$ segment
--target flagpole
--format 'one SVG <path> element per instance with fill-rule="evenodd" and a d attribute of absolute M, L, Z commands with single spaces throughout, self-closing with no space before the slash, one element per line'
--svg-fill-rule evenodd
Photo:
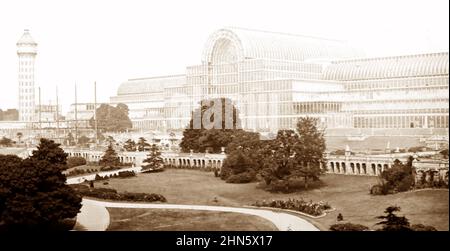
<path fill-rule="evenodd" d="M 77 145 L 78 141 L 78 123 L 77 112 L 78 108 L 77 101 L 77 87 L 75 82 L 75 142 Z"/>
<path fill-rule="evenodd" d="M 59 101 L 58 92 L 58 88 L 56 85 L 56 122 L 57 128 L 56 133 L 56 137 L 59 143 L 59 134 L 60 136 L 59 132 L 60 128 L 59 127 Z"/>
<path fill-rule="evenodd" d="M 98 127 L 97 114 L 96 109 L 97 111 L 97 98 L 96 85 L 96 81 L 94 81 L 94 115 L 95 131 L 95 141 L 97 145 L 98 143 Z"/>

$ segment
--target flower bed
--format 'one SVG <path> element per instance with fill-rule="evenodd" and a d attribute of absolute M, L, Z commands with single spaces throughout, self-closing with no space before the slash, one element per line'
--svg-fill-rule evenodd
<path fill-rule="evenodd" d="M 321 201 L 317 202 L 307 201 L 302 198 L 300 199 L 277 200 L 268 201 L 270 202 L 262 201 L 258 201 L 252 205 L 254 206 L 261 207 L 268 207 L 284 209 L 292 210 L 308 214 L 314 216 L 318 216 L 323 214 L 325 210 L 330 210 L 331 206 L 326 202 Z"/>
<path fill-rule="evenodd" d="M 157 202 L 155 201 L 165 202 L 167 201 L 165 197 L 159 194 L 151 193 L 152 194 L 142 193 L 131 193 L 127 192 L 123 193 L 118 193 L 115 189 L 103 188 L 91 188 L 85 185 L 76 184 L 74 185 L 70 185 L 73 189 L 81 195 L 91 197 L 108 200 L 122 201 L 143 202 Z"/>

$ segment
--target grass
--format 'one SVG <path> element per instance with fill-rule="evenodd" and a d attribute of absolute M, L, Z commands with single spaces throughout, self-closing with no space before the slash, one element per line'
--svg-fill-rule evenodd
<path fill-rule="evenodd" d="M 139 174 L 135 177 L 127 179 L 111 179 L 108 185 L 102 185 L 98 182 L 96 187 L 102 187 L 113 188 L 119 191 L 157 193 L 164 195 L 170 203 L 179 204 L 219 205 L 230 206 L 240 206 L 249 205 L 258 200 L 265 200 L 295 198 L 302 197 L 316 202 L 321 200 L 326 201 L 337 210 L 320 219 L 309 220 L 323 230 L 336 223 L 337 214 L 341 213 L 345 221 L 365 225 L 375 230 L 374 224 L 378 221 L 375 217 L 383 214 L 384 209 L 391 205 L 396 205 L 401 207 L 400 215 L 405 215 L 412 224 L 422 224 L 431 225 L 440 230 L 449 230 L 449 218 L 448 213 L 449 197 L 448 190 L 428 190 L 402 193 L 383 196 L 371 196 L 368 191 L 372 185 L 377 183 L 377 177 L 333 175 L 329 174 L 322 177 L 324 186 L 306 191 L 300 191 L 288 194 L 280 193 L 271 193 L 257 187 L 258 183 L 240 184 L 229 184 L 215 177 L 213 173 L 195 170 L 175 169 L 168 169 L 163 172 L 155 173 Z M 217 203 L 213 199 L 217 197 Z"/>
<path fill-rule="evenodd" d="M 236 213 L 188 210 L 146 209 L 136 209 L 108 208 L 111 218 L 111 222 L 108 231 L 124 231 L 128 230 L 147 231 L 274 231 L 278 230 L 272 223 L 262 218 L 256 216 L 252 216 Z"/>

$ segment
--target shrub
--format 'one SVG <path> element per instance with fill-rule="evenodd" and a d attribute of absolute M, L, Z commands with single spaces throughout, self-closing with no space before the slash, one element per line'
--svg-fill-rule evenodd
<path fill-rule="evenodd" d="M 99 181 L 108 179 L 108 176 L 107 175 L 102 177 L 103 176 L 101 176 L 98 174 L 96 174 L 94 179 L 95 181 Z"/>
<path fill-rule="evenodd" d="M 397 187 L 396 186 L 398 192 L 402 192 L 410 190 L 411 188 L 414 184 L 414 179 L 412 175 L 409 175 L 405 177 L 400 181 L 398 182 Z"/>
<path fill-rule="evenodd" d="M 421 224 L 415 224 L 410 227 L 413 231 L 437 231 L 437 229 L 432 226 L 429 226 Z"/>
<path fill-rule="evenodd" d="M 74 190 L 82 194 L 88 192 L 90 190 L 88 186 L 80 184 L 74 184 L 70 185 Z"/>
<path fill-rule="evenodd" d="M 301 212 L 315 216 L 323 215 L 324 210 L 328 210 L 332 207 L 326 202 L 321 201 L 316 203 L 311 201 L 306 201 L 302 198 L 300 199 L 277 200 L 273 200 L 270 202 L 262 201 L 258 201 L 252 205 L 254 206 L 263 207 L 271 207 L 276 208 L 287 209 Z"/>
<path fill-rule="evenodd" d="M 136 176 L 136 173 L 132 171 L 122 171 L 118 173 L 118 177 L 121 178 L 125 178 L 132 177 Z"/>
<path fill-rule="evenodd" d="M 443 149 L 445 150 L 441 150 L 440 153 L 444 158 L 448 159 L 449 155 L 449 149 Z"/>
<path fill-rule="evenodd" d="M 416 147 L 412 147 L 408 149 L 408 152 L 423 152 L 425 147 L 421 146 L 414 146 Z"/>
<path fill-rule="evenodd" d="M 386 195 L 390 193 L 391 191 L 391 189 L 387 183 L 380 183 L 382 184 L 377 184 L 373 186 L 372 187 L 370 190 L 370 194 L 375 195 Z"/>
<path fill-rule="evenodd" d="M 86 165 L 87 164 L 86 159 L 85 159 L 82 157 L 71 157 L 67 158 L 67 167 L 70 168 L 78 166 Z"/>
<path fill-rule="evenodd" d="M 289 192 L 289 182 L 284 180 L 273 180 L 270 185 L 269 190 L 273 192 Z"/>
<path fill-rule="evenodd" d="M 102 171 L 109 171 L 118 170 L 121 168 L 117 166 L 103 166 L 99 169 Z"/>
<path fill-rule="evenodd" d="M 255 172 L 249 171 L 238 174 L 232 175 L 226 179 L 226 182 L 229 183 L 248 183 L 254 181 L 256 176 Z"/>
<path fill-rule="evenodd" d="M 151 193 L 152 194 L 142 193 L 118 193 L 115 189 L 105 188 L 90 188 L 85 185 L 75 184 L 77 185 L 71 185 L 72 188 L 80 194 L 84 196 L 94 197 L 97 198 L 109 200 L 127 201 L 140 202 L 154 202 L 156 201 L 165 202 L 167 201 L 165 197 L 159 194 Z"/>
<path fill-rule="evenodd" d="M 366 231 L 370 229 L 366 226 L 360 224 L 346 223 L 340 223 L 332 225 L 330 227 L 331 232 L 332 231 Z"/>

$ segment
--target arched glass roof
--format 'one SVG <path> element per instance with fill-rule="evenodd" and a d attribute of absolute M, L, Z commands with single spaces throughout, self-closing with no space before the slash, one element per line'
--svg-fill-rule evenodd
<path fill-rule="evenodd" d="M 449 57 L 448 53 L 435 53 L 431 54 L 425 54 L 402 56 L 350 60 L 336 61 L 334 62 L 326 68 L 323 75 L 324 79 L 331 80 L 351 80 L 374 79 L 404 77 L 441 75 L 448 75 L 449 71 Z"/>
<path fill-rule="evenodd" d="M 185 84 L 185 75 L 169 75 L 171 76 L 166 76 L 146 78 L 136 79 L 131 79 L 121 84 L 118 89 L 117 94 L 118 95 L 136 94 L 140 94 L 152 92 L 162 92 L 164 89 L 164 87 L 168 87 Z"/>
<path fill-rule="evenodd" d="M 227 63 L 231 58 L 240 61 L 251 58 L 256 58 L 273 59 L 291 61 L 301 61 L 319 59 L 341 59 L 358 58 L 364 55 L 360 52 L 350 47 L 346 42 L 335 40 L 289 34 L 260 31 L 238 28 L 225 28 L 217 31 L 210 36 L 204 48 L 202 59 L 203 63 L 216 63 L 218 59 L 222 59 Z"/>

